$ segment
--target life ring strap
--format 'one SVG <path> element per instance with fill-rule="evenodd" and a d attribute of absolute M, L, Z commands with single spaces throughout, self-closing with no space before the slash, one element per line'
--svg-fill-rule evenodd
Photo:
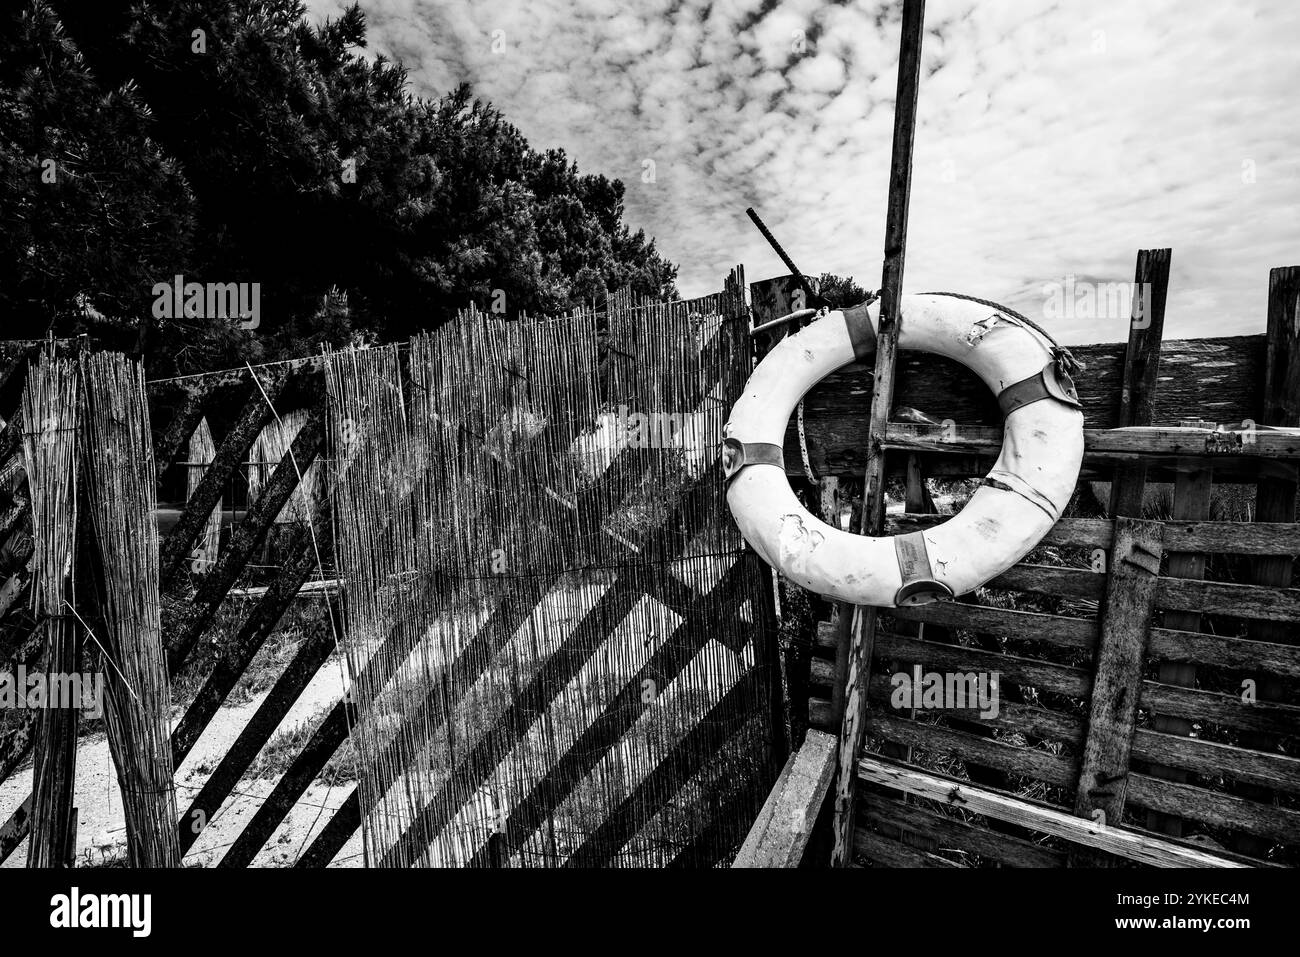
<path fill-rule="evenodd" d="M 845 308 L 842 311 L 856 361 L 860 361 L 875 352 L 876 334 L 870 320 L 869 307 L 874 299 L 857 306 Z"/>
<path fill-rule="evenodd" d="M 918 605 L 954 597 L 951 588 L 935 579 L 923 532 L 919 531 L 893 537 L 902 584 L 895 596 L 895 605 Z"/>
<path fill-rule="evenodd" d="M 1047 363 L 1039 373 L 1008 386 L 996 397 L 1004 418 L 1024 406 L 1043 399 L 1053 399 L 1076 408 L 1081 408 L 1073 381 L 1054 359 Z"/>
<path fill-rule="evenodd" d="M 723 439 L 722 460 L 724 476 L 724 483 L 728 484 L 742 469 L 751 465 L 765 464 L 775 466 L 784 472 L 785 466 L 782 446 L 776 444 L 763 442 L 745 443 L 733 437 Z"/>

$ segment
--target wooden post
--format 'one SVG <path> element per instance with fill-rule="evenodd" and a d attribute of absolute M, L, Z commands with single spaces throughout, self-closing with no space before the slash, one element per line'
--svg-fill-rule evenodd
<path fill-rule="evenodd" d="M 1290 427 L 1300 426 L 1300 266 L 1274 268 L 1270 273 L 1262 425 Z M 1257 482 L 1255 522 L 1295 522 L 1298 485 L 1294 469 L 1288 474 L 1264 475 Z M 1251 576 L 1253 584 L 1284 589 L 1292 585 L 1292 555 L 1259 557 L 1254 563 Z M 1296 645 L 1295 624 L 1290 622 L 1254 620 L 1249 622 L 1248 635 L 1253 640 Z M 1276 674 L 1260 674 L 1256 684 L 1256 700 L 1260 702 L 1282 700 L 1284 683 Z M 1242 835 L 1233 844 L 1233 849 L 1258 858 L 1267 853 L 1268 842 L 1250 835 Z M 1268 736 L 1251 733 L 1242 735 L 1243 746 L 1261 750 L 1273 750 L 1277 743 Z M 1256 785 L 1241 785 L 1240 794 L 1268 801 L 1271 792 Z"/>
<path fill-rule="evenodd" d="M 901 34 L 879 327 L 876 345 L 875 378 L 871 402 L 868 458 L 865 470 L 861 534 L 878 535 L 883 534 L 884 508 L 885 451 L 881 446 L 892 405 L 899 330 L 898 323 L 904 266 L 924 19 L 924 0 L 904 0 Z M 856 763 L 863 739 L 870 665 L 878 614 L 875 606 L 857 606 L 852 612 L 846 675 L 836 677 L 846 690 L 840 737 L 835 804 L 833 866 L 847 866 L 852 861 L 856 810 Z"/>
<path fill-rule="evenodd" d="M 1132 313 L 1124 367 L 1118 427 L 1151 425 L 1158 370 L 1172 251 L 1167 249 L 1140 249 L 1136 263 Z M 1146 464 L 1136 463 L 1115 468 L 1110 501 L 1110 515 L 1140 518 L 1146 474 Z"/>
<path fill-rule="evenodd" d="M 1075 800 L 1075 814 L 1095 819 L 1103 826 L 1120 824 L 1126 796 L 1130 752 L 1163 545 L 1160 526 L 1141 522 L 1147 466 L 1142 462 L 1115 467 L 1110 495 L 1110 514 L 1115 523 L 1114 543 L 1107 563 L 1107 590 L 1100 620 L 1088 725 Z M 1144 249 L 1138 252 L 1129 336 L 1125 355 L 1118 428 L 1151 424 L 1159 362 L 1172 250 Z"/>
<path fill-rule="evenodd" d="M 1095 819 L 1104 827 L 1120 824 L 1127 785 L 1130 751 L 1143 675 L 1143 666 L 1162 553 L 1162 524 L 1119 517 L 1115 523 L 1115 539 L 1110 558 L 1105 604 L 1100 627 L 1102 639 L 1091 693 L 1090 714 L 1075 802 L 1076 815 Z"/>

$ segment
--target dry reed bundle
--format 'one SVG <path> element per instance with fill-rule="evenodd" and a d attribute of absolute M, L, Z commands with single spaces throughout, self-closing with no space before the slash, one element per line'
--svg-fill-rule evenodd
<path fill-rule="evenodd" d="M 44 631 L 44 666 L 47 676 L 77 673 L 79 644 L 75 623 L 65 611 L 71 594 L 71 577 L 76 534 L 78 377 L 75 362 L 56 357 L 52 344 L 28 370 L 22 408 L 24 460 L 31 500 L 31 521 L 34 542 L 32 608 Z M 38 713 L 32 807 L 33 824 L 27 866 L 43 868 L 65 866 L 72 853 L 72 807 L 79 712 L 75 708 L 54 706 L 49 700 Z"/>
<path fill-rule="evenodd" d="M 158 536 L 155 518 L 156 480 L 142 367 L 116 353 L 99 353 L 82 358 L 82 373 L 85 390 L 84 431 L 87 490 L 98 562 L 103 571 L 101 616 L 104 623 L 100 669 L 104 672 L 106 728 L 124 802 L 130 863 L 134 867 L 178 867 L 180 860 L 169 724 L 170 688 L 159 619 Z"/>
<path fill-rule="evenodd" d="M 191 499 L 215 457 L 215 445 L 209 425 L 205 416 L 200 421 L 189 441 L 187 477 L 187 500 Z M 222 517 L 222 502 L 219 498 L 197 540 L 191 555 L 191 571 L 196 574 L 206 574 L 216 562 L 219 552 Z"/>
<path fill-rule="evenodd" d="M 594 864 L 660 865 L 691 847 L 705 860 L 720 860 L 743 836 L 743 824 L 765 795 L 767 715 L 753 646 L 759 623 L 740 607 L 761 585 L 719 500 L 715 458 L 720 427 L 748 369 L 743 327 L 720 320 L 721 301 L 704 310 L 638 304 L 623 296 L 605 310 L 538 322 L 499 323 L 472 311 L 410 344 L 408 401 L 396 348 L 327 356 L 327 380 L 335 426 L 337 552 L 345 581 L 348 659 L 360 721 L 355 729 L 368 856 L 382 866 L 481 865 L 497 852 L 522 865 Z M 625 432 L 629 413 L 658 416 L 652 442 L 632 443 Z M 683 740 L 691 747 L 686 758 L 673 750 Z"/>

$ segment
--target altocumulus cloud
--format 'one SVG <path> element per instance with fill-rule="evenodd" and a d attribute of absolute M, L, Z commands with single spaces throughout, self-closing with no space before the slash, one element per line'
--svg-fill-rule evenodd
<path fill-rule="evenodd" d="M 997 0 L 959 0 L 929 5 L 907 265 L 907 288 L 956 290 L 996 298 L 1035 317 L 1043 315 L 1044 286 L 1069 274 L 1104 281 L 1130 281 L 1138 246 L 1174 247 L 1167 336 L 1250 334 L 1263 330 L 1268 268 L 1300 262 L 1300 97 L 1300 4 L 1285 0 L 1244 3 L 1108 0 L 1053 5 Z M 868 288 L 878 284 L 896 72 L 900 4 L 812 0 L 361 0 L 370 22 L 370 49 L 403 61 L 419 94 L 436 95 L 465 80 L 502 110 L 538 148 L 562 146 L 583 168 L 625 180 L 629 221 L 657 238 L 661 251 L 682 265 L 679 286 L 687 296 L 714 290 L 731 264 L 744 262 L 752 279 L 785 271 L 743 215 L 755 205 L 805 270 L 850 273 Z M 1124 318 L 1057 320 L 1053 328 L 1068 342 L 1124 339 Z M 315 19 L 339 15 L 345 0 L 308 0 Z M 641 178 L 647 158 L 655 161 L 654 183 Z"/>

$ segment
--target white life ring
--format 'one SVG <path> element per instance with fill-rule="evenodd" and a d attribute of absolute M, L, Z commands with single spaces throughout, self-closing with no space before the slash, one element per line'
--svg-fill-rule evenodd
<path fill-rule="evenodd" d="M 994 305 L 946 293 L 902 296 L 898 347 L 943 355 L 972 369 L 998 396 L 1005 418 L 1002 452 L 984 482 L 957 516 L 922 532 L 876 538 L 848 533 L 813 517 L 798 501 L 786 478 L 782 455 L 785 428 L 798 401 L 826 375 L 874 352 L 880 303 L 829 312 L 778 343 L 754 370 L 724 429 L 723 464 L 727 482 L 726 500 L 745 540 L 771 565 L 797 584 L 827 597 L 851 603 L 887 607 L 921 603 L 968 593 L 1019 562 L 1055 524 L 1075 490 L 1083 454 L 1083 416 L 1071 381 L 1052 342 L 1016 314 Z"/>

